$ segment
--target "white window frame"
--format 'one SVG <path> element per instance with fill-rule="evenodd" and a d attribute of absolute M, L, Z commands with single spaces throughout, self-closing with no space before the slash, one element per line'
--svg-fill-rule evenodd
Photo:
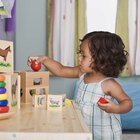
<path fill-rule="evenodd" d="M 117 0 L 87 0 L 87 12 L 86 10 L 87 18 L 87 32 L 98 31 L 107 31 L 115 33 L 116 16 L 117 8 Z"/>

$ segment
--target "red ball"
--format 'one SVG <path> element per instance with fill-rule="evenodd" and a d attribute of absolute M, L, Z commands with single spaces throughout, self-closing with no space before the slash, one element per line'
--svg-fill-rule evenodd
<path fill-rule="evenodd" d="M 37 71 L 39 71 L 41 68 L 41 63 L 37 63 L 36 61 L 32 61 L 31 66 L 32 70 Z"/>

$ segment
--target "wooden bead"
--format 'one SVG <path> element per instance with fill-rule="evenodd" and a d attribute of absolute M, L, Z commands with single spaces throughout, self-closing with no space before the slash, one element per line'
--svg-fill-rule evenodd
<path fill-rule="evenodd" d="M 2 87 L 4 88 L 0 88 L 0 94 L 2 94 L 6 92 L 6 88 Z"/>
<path fill-rule="evenodd" d="M 5 76 L 4 75 L 0 75 L 0 81 L 4 81 L 5 80 Z"/>
<path fill-rule="evenodd" d="M 0 106 L 0 113 L 5 113 L 9 111 L 9 106 Z"/>
<path fill-rule="evenodd" d="M 0 100 L 7 100 L 8 97 L 6 93 L 2 94 L 0 94 Z"/>
<path fill-rule="evenodd" d="M 6 83 L 1 81 L 0 84 L 0 88 L 3 87 L 5 87 Z"/>
<path fill-rule="evenodd" d="M 0 106 L 6 106 L 8 104 L 8 100 L 0 100 Z"/>

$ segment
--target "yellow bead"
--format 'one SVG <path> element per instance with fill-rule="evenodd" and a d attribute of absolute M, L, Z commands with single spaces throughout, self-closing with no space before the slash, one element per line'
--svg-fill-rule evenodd
<path fill-rule="evenodd" d="M 8 97 L 6 93 L 2 94 L 0 94 L 0 100 L 7 100 Z"/>

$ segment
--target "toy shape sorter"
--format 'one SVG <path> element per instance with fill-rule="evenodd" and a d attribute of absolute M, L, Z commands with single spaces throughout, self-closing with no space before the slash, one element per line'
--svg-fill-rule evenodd
<path fill-rule="evenodd" d="M 13 42 L 9 41 L 0 40 L 0 72 L 9 73 L 13 73 Z"/>
<path fill-rule="evenodd" d="M 21 78 L 21 102 L 28 103 L 32 103 L 34 99 L 35 107 L 36 106 L 37 106 L 38 101 L 35 101 L 36 100 L 43 98 L 44 98 L 44 94 L 46 96 L 45 99 L 46 101 L 47 97 L 47 96 L 49 92 L 49 72 L 47 71 L 40 71 L 36 72 L 32 71 L 20 71 L 18 72 Z M 41 95 L 39 96 L 34 96 L 36 95 Z M 43 105 L 47 103 L 43 102 L 44 103 Z"/>

